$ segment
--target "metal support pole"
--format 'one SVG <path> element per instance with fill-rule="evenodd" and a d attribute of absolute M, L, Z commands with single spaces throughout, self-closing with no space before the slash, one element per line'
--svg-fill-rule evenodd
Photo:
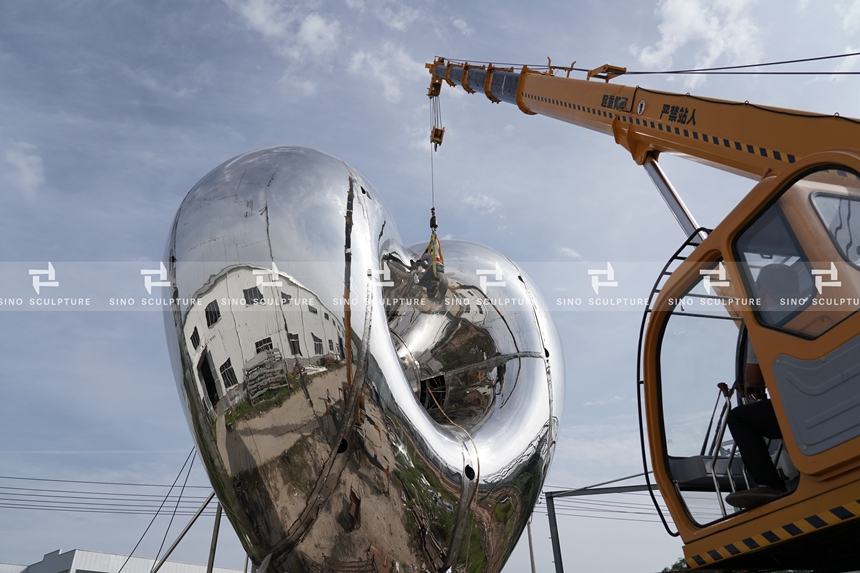
<path fill-rule="evenodd" d="M 563 566 L 554 502 L 555 497 L 572 497 L 603 494 L 611 494 L 646 491 L 650 489 L 648 485 L 641 485 L 610 487 L 599 487 L 605 485 L 620 482 L 646 475 L 642 473 L 607 481 L 582 488 L 571 490 L 553 491 L 544 493 L 547 505 L 550 534 L 556 573 L 563 573 Z M 531 532 L 529 523 L 529 537 L 531 550 Z M 532 567 L 534 571 L 534 559 L 532 555 Z"/>
<path fill-rule="evenodd" d="M 573 497 L 594 495 L 603 494 L 613 494 L 635 492 L 649 491 L 650 487 L 643 485 L 624 486 L 599 488 L 593 486 L 572 490 L 566 490 L 550 492 L 555 497 Z"/>
<path fill-rule="evenodd" d="M 545 495 L 548 511 L 548 516 L 552 547 L 556 573 L 563 573 L 563 565 L 559 539 L 554 504 L 554 492 L 546 492 Z"/>
<path fill-rule="evenodd" d="M 217 505 L 210 550 L 209 558 L 207 568 L 207 573 L 212 573 L 213 569 L 219 531 L 222 512 L 222 507 L 219 501 Z"/>
<path fill-rule="evenodd" d="M 686 236 L 691 236 L 699 227 L 693 216 L 686 206 L 673 186 L 666 176 L 656 159 L 649 156 L 643 165 L 646 171 L 655 185 L 675 218 L 681 227 Z M 699 232 L 700 238 L 704 239 L 706 236 L 703 232 Z"/>
<path fill-rule="evenodd" d="M 528 539 L 529 543 L 529 550 L 531 566 L 531 572 L 536 573 L 536 567 L 533 548 L 532 531 L 531 527 L 532 517 L 530 516 L 527 526 Z"/>
<path fill-rule="evenodd" d="M 185 534 L 189 531 L 191 527 L 203 512 L 204 510 L 214 497 L 214 493 L 213 491 L 201 506 L 189 522 L 163 556 L 150 573 L 157 573 L 158 571 L 167 560 L 172 552 L 183 538 Z"/>

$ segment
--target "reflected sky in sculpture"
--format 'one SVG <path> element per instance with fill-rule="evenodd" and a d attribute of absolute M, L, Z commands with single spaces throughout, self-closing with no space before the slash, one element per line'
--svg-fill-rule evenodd
<path fill-rule="evenodd" d="M 276 571 L 311 569 L 325 560 L 374 562 L 383 572 L 412 562 L 427 570 L 500 571 L 526 524 L 541 489 L 554 448 L 563 400 L 562 352 L 553 322 L 533 283 L 509 259 L 482 245 L 453 241 L 444 242 L 446 285 L 428 291 L 419 262 L 424 246 L 403 247 L 393 220 L 377 191 L 353 169 L 333 157 L 305 148 L 277 147 L 248 152 L 225 163 L 206 175 L 188 194 L 177 214 L 166 252 L 175 303 L 165 322 L 172 363 L 195 439 L 216 492 L 249 555 L 259 565 L 269 554 Z"/>

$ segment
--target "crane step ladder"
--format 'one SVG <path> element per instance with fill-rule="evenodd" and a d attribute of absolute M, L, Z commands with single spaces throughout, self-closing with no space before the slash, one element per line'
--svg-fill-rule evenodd
<path fill-rule="evenodd" d="M 727 507 L 724 499 L 724 495 L 753 487 L 756 485 L 745 470 L 736 445 L 730 437 L 726 440 L 727 420 L 732 407 L 732 399 L 737 390 L 738 400 L 737 408 L 753 400 L 745 397 L 739 389 L 740 385 L 736 384 L 730 389 L 726 383 L 719 383 L 717 399 L 703 441 L 700 455 L 687 457 L 670 457 L 669 461 L 672 473 L 675 478 L 675 486 L 679 492 L 715 492 L 722 516 L 727 518 L 729 509 L 737 513 L 737 508 Z M 788 488 L 793 489 L 796 485 L 797 473 L 787 456 L 783 456 L 784 447 L 781 439 L 767 440 L 772 460 L 781 476 L 786 479 Z"/>

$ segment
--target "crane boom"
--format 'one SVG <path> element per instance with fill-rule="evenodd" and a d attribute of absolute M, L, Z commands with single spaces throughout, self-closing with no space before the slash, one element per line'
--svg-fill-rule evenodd
<path fill-rule="evenodd" d="M 571 69 L 548 66 L 548 71 L 537 71 L 522 65 L 520 69 L 452 62 L 440 58 L 426 65 L 432 76 L 429 95 L 438 94 L 443 80 L 452 86 L 458 85 L 470 93 L 483 92 L 491 101 L 513 103 L 526 114 L 539 114 L 610 135 L 631 154 L 636 163 L 641 165 L 664 152 L 679 155 L 758 180 L 769 173 L 773 174 L 814 152 L 855 147 L 860 139 L 860 120 L 836 115 L 827 115 L 696 96 L 609 83 L 611 79 L 625 73 L 625 69 L 607 65 L 591 71 L 585 80 L 568 77 Z M 559 70 L 567 70 L 566 76 L 556 75 Z M 605 81 L 591 81 L 593 77 Z"/>
<path fill-rule="evenodd" d="M 860 120 L 661 91 L 609 83 L 627 70 L 608 65 L 589 71 L 585 79 L 569 78 L 573 69 L 549 65 L 543 70 L 452 62 L 439 58 L 427 65 L 432 77 L 428 96 L 438 97 L 443 81 L 472 93 L 482 91 L 491 101 L 513 103 L 525 114 L 539 114 L 610 135 L 647 171 L 688 237 L 659 274 L 643 311 L 636 382 L 640 403 L 640 427 L 647 425 L 648 444 L 641 442 L 645 476 L 651 471 L 677 531 L 673 533 L 655 496 L 651 498 L 668 532 L 682 539 L 689 569 L 750 570 L 807 569 L 841 572 L 860 569 L 856 540 L 860 530 L 860 336 L 860 160 Z M 712 231 L 700 229 L 656 162 L 665 151 L 757 180 L 756 184 Z M 741 401 L 727 385 L 743 386 L 749 371 L 758 371 L 770 397 L 760 403 Z M 720 418 L 707 419 L 715 385 L 724 404 Z M 562 571 L 560 547 L 553 545 L 557 573 Z M 764 412 L 775 424 L 763 429 Z M 701 505 L 706 498 L 717 502 L 708 509 Z M 748 428 L 736 421 L 753 420 Z"/>

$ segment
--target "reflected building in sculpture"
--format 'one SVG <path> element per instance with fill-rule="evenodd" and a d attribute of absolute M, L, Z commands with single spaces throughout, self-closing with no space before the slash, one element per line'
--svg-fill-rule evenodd
<path fill-rule="evenodd" d="M 513 262 L 491 249 L 472 243 L 445 241 L 445 280 L 430 293 L 419 260 L 423 251 L 402 245 L 393 220 L 377 192 L 358 174 L 336 158 L 304 148 L 278 147 L 246 153 L 214 169 L 191 190 L 177 213 L 167 250 L 175 306 L 164 316 L 174 371 L 200 454 L 224 510 L 253 561 L 278 572 L 351 569 L 499 572 L 536 504 L 555 445 L 563 397 L 562 351 L 549 313 L 534 285 Z M 487 269 L 493 269 L 496 280 L 486 281 Z"/>
<path fill-rule="evenodd" d="M 234 265 L 226 269 L 191 297 L 197 302 L 188 311 L 184 328 L 197 382 L 197 391 L 214 418 L 218 405 L 226 398 L 227 408 L 235 405 L 243 395 L 253 396 L 275 385 L 290 385 L 287 374 L 344 359 L 344 328 L 332 312 L 321 304 L 317 296 L 290 277 L 267 269 L 245 265 Z"/>

